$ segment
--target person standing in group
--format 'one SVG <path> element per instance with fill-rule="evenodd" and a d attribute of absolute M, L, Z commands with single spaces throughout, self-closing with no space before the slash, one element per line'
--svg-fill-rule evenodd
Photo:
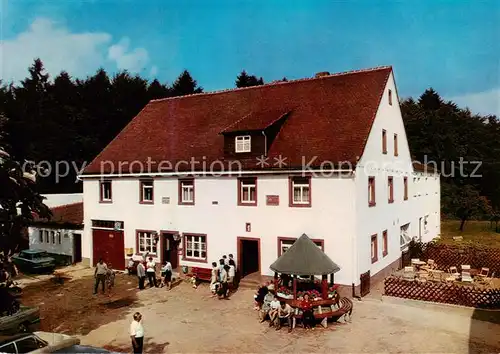
<path fill-rule="evenodd" d="M 235 281 L 236 269 L 234 261 L 231 258 L 229 261 L 228 279 L 228 283 L 232 285 L 234 288 L 235 284 Z"/>
<path fill-rule="evenodd" d="M 228 292 L 228 274 L 229 268 L 228 266 L 224 266 L 222 271 L 221 274 L 221 296 L 222 294 L 224 299 L 229 299 L 227 298 Z"/>
<path fill-rule="evenodd" d="M 233 255 L 234 254 L 229 254 L 228 262 L 228 266 L 232 260 L 235 264 L 235 261 Z"/>
<path fill-rule="evenodd" d="M 224 265 L 228 265 L 229 260 L 228 259 L 226 255 L 223 255 L 222 258 L 224 262 Z"/>
<path fill-rule="evenodd" d="M 224 259 L 221 258 L 219 261 L 219 282 L 222 282 L 222 273 L 224 270 L 225 263 Z"/>
<path fill-rule="evenodd" d="M 156 278 L 156 264 L 151 256 L 149 259 L 147 263 L 146 264 L 146 271 L 149 282 L 150 287 L 158 287 L 157 281 Z"/>
<path fill-rule="evenodd" d="M 162 269 L 163 277 L 162 282 L 162 286 L 166 284 L 167 285 L 167 289 L 170 290 L 171 289 L 172 273 L 172 267 L 171 263 L 167 260 L 165 263 L 165 264 Z"/>
<path fill-rule="evenodd" d="M 216 262 L 212 262 L 211 277 L 210 285 L 211 283 L 211 285 L 219 281 L 218 277 L 219 269 Z"/>
<path fill-rule="evenodd" d="M 132 342 L 133 350 L 133 354 L 141 354 L 143 350 L 144 338 L 144 329 L 142 323 L 142 315 L 137 311 L 133 316 L 133 320 L 130 326 L 130 334 Z"/>
<path fill-rule="evenodd" d="M 94 274 L 95 280 L 94 291 L 94 295 L 97 294 L 99 283 L 102 283 L 102 292 L 104 295 L 105 291 L 105 283 L 107 272 L 107 265 L 103 261 L 101 257 L 96 265 L 96 266 Z"/>
<path fill-rule="evenodd" d="M 145 267 L 143 262 L 142 261 L 138 263 L 137 268 L 137 274 L 139 285 L 139 289 L 142 290 L 145 288 L 144 285 L 146 276 L 146 272 Z"/>
<path fill-rule="evenodd" d="M 110 262 L 107 267 L 106 280 L 107 289 L 110 297 L 111 295 L 111 291 L 114 286 L 115 274 L 116 276 L 115 272 L 112 268 L 112 266 Z"/>

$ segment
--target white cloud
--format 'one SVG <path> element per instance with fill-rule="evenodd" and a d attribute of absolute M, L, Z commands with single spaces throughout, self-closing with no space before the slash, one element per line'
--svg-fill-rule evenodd
<path fill-rule="evenodd" d="M 460 107 L 468 107 L 472 113 L 475 113 L 484 115 L 493 114 L 500 118 L 500 88 L 495 88 L 490 90 L 476 93 L 471 93 L 459 96 L 448 98 L 450 100 L 456 103 Z"/>
<path fill-rule="evenodd" d="M 130 51 L 129 50 L 130 41 L 126 37 L 117 44 L 111 46 L 108 50 L 108 59 L 115 61 L 118 69 L 123 70 L 127 70 L 131 72 L 138 72 L 142 71 L 149 60 L 148 52 L 143 48 L 136 48 Z"/>
<path fill-rule="evenodd" d="M 19 34 L 14 38 L 2 41 L 0 45 L 0 79 L 8 82 L 12 81 L 16 82 L 25 78 L 29 74 L 27 70 L 35 58 L 41 58 L 48 73 L 53 77 L 63 70 L 75 77 L 84 77 L 95 72 L 100 66 L 108 68 L 109 60 L 119 69 L 126 69 L 132 72 L 141 71 L 149 61 L 148 52 L 143 48 L 135 48 L 129 49 L 130 44 L 127 38 L 113 46 L 111 34 L 103 32 L 85 32 L 75 33 L 70 31 L 63 25 L 46 18 L 37 18 L 26 31 Z M 115 66 L 108 69 L 114 70 Z"/>

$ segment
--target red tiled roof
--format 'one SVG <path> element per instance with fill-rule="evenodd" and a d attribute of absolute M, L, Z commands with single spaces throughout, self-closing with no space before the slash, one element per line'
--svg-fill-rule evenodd
<path fill-rule="evenodd" d="M 265 129 L 284 116 L 291 111 L 265 110 L 264 111 L 254 112 L 249 113 L 241 119 L 232 124 L 224 129 L 221 133 L 244 131 L 261 130 Z"/>
<path fill-rule="evenodd" d="M 419 172 L 423 172 L 430 173 L 439 172 L 430 164 L 424 164 L 420 162 L 416 161 L 415 160 L 412 164 L 414 171 Z"/>
<path fill-rule="evenodd" d="M 66 224 L 83 225 L 83 202 L 77 202 L 79 203 L 68 204 L 55 207 L 51 208 L 52 216 L 50 220 L 42 219 L 35 217 L 35 222 L 48 222 L 60 224 Z"/>
<path fill-rule="evenodd" d="M 260 86 L 209 93 L 197 94 L 151 101 L 85 169 L 84 174 L 117 172 L 119 162 L 129 162 L 122 165 L 121 173 L 134 172 L 157 172 L 160 161 L 168 161 L 173 166 L 180 161 L 189 161 L 193 158 L 197 161 L 224 161 L 224 137 L 220 133 L 232 126 L 246 128 L 262 128 L 279 118 L 279 113 L 291 112 L 269 149 L 268 155 L 271 161 L 280 155 L 286 158 L 287 168 L 302 167 L 304 157 L 307 162 L 316 156 L 314 166 L 319 166 L 323 161 L 356 163 L 362 154 L 387 81 L 392 70 L 391 66 L 338 74 L 315 78 L 276 83 Z M 244 168 L 261 169 L 249 160 L 243 163 Z M 151 171 L 144 171 L 147 161 L 153 161 Z M 192 166 L 181 164 L 185 171 L 190 171 Z M 163 163 L 161 171 L 166 173 L 168 164 Z M 132 161 L 139 161 L 133 165 L 129 166 Z M 249 121 L 251 116 L 255 123 Z"/>

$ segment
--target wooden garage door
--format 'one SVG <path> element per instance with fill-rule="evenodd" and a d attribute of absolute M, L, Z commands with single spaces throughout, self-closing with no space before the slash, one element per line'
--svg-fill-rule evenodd
<path fill-rule="evenodd" d="M 93 229 L 93 258 L 94 266 L 101 257 L 106 263 L 112 263 L 112 268 L 120 270 L 125 270 L 124 239 L 124 235 L 123 231 Z"/>

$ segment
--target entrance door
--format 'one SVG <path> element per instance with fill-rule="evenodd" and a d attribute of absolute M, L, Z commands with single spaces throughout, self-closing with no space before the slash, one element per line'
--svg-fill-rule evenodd
<path fill-rule="evenodd" d="M 162 258 L 163 262 L 167 261 L 168 260 L 171 264 L 173 269 L 176 269 L 178 266 L 178 246 L 179 242 L 174 240 L 173 234 L 171 233 L 163 233 L 163 247 L 162 245 L 163 251 Z"/>
<path fill-rule="evenodd" d="M 93 262 L 95 266 L 101 257 L 106 263 L 112 263 L 112 268 L 120 270 L 125 270 L 124 236 L 123 231 L 119 231 L 98 229 L 93 229 Z"/>
<path fill-rule="evenodd" d="M 366 295 L 370 292 L 370 271 L 367 272 L 360 275 L 360 296 L 362 297 Z"/>
<path fill-rule="evenodd" d="M 78 234 L 74 233 L 73 236 L 73 263 L 77 263 L 82 261 L 82 243 L 81 234 Z"/>
<path fill-rule="evenodd" d="M 249 274 L 261 271 L 260 270 L 260 240 L 256 238 L 250 238 L 238 237 L 238 267 L 240 271 L 241 276 L 243 277 Z"/>

